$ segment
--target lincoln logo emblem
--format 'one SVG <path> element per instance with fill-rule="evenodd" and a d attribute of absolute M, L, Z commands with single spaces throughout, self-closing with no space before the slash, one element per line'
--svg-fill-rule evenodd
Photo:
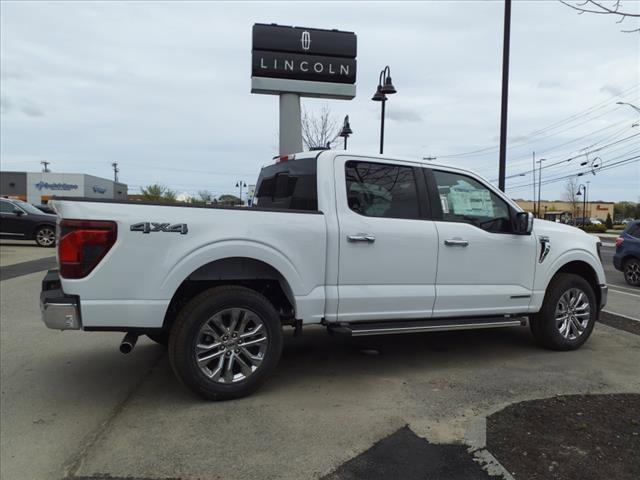
<path fill-rule="evenodd" d="M 304 51 L 308 51 L 310 47 L 311 40 L 310 37 L 310 33 L 307 31 L 303 31 L 301 37 L 301 44 L 302 48 Z"/>

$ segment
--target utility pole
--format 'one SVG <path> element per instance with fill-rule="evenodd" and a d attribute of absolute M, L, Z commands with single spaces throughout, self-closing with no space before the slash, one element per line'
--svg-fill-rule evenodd
<path fill-rule="evenodd" d="M 110 165 L 112 165 L 114 173 L 114 182 L 117 183 L 118 183 L 118 172 L 119 174 L 118 163 L 116 162 L 114 162 Z"/>
<path fill-rule="evenodd" d="M 533 184 L 533 212 L 535 215 L 536 211 L 536 187 L 535 166 L 535 151 L 533 151 L 533 162 L 532 166 Z"/>
<path fill-rule="evenodd" d="M 44 173 L 48 173 L 51 171 L 48 169 L 48 165 L 52 162 L 44 161 L 39 162 L 43 165 L 43 169 L 42 172 Z"/>
<path fill-rule="evenodd" d="M 499 165 L 499 187 L 501 191 L 505 192 L 506 158 L 507 124 L 508 102 L 509 59 L 510 39 L 511 1 L 512 0 L 505 0 L 503 41 L 502 88 L 501 122 L 500 129 L 500 142 Z"/>
<path fill-rule="evenodd" d="M 588 214 L 589 222 L 590 223 L 591 223 L 590 218 L 591 209 L 589 203 L 589 187 L 590 181 L 586 181 L 586 190 L 585 195 L 586 203 L 585 208 L 589 207 L 588 208 L 588 210 L 589 216 Z"/>
<path fill-rule="evenodd" d="M 542 162 L 547 160 L 542 158 L 538 160 L 539 165 L 538 184 L 538 204 L 537 217 L 540 218 L 541 198 L 541 188 L 542 178 L 541 176 Z"/>

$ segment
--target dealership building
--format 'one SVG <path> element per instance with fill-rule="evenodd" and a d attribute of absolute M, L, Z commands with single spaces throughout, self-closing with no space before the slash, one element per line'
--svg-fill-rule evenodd
<path fill-rule="evenodd" d="M 45 204 L 52 196 L 83 197 L 102 199 L 127 199 L 127 185 L 103 178 L 85 174 L 48 172 L 0 172 L 0 196 L 20 199 L 33 204 Z"/>

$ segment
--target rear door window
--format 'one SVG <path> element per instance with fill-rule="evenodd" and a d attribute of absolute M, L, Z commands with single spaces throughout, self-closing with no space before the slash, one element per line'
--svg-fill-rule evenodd
<path fill-rule="evenodd" d="M 316 158 L 307 158 L 282 162 L 263 168 L 258 181 L 253 201 L 253 206 L 267 208 L 290 210 L 302 210 L 317 211 L 318 207 L 317 192 Z"/>
<path fill-rule="evenodd" d="M 362 215 L 372 217 L 419 219 L 420 215 L 415 173 L 412 167 L 379 163 L 355 161 L 347 161 L 345 168 L 346 185 L 348 205 L 351 210 Z"/>

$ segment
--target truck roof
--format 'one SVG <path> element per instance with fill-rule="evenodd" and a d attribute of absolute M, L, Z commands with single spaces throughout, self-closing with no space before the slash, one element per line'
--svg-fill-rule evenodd
<path fill-rule="evenodd" d="M 443 168 L 445 169 L 469 173 L 484 178 L 476 172 L 469 169 L 453 165 L 430 161 L 423 160 L 422 158 L 389 154 L 380 154 L 368 152 L 361 152 L 349 150 L 347 151 L 343 150 L 323 149 L 325 150 L 307 151 L 286 155 L 272 157 L 276 162 L 283 161 L 288 161 L 300 159 L 327 157 L 334 158 L 338 156 L 344 155 L 361 158 L 361 157 L 392 161 L 399 161 L 416 164 L 417 165 Z"/>

